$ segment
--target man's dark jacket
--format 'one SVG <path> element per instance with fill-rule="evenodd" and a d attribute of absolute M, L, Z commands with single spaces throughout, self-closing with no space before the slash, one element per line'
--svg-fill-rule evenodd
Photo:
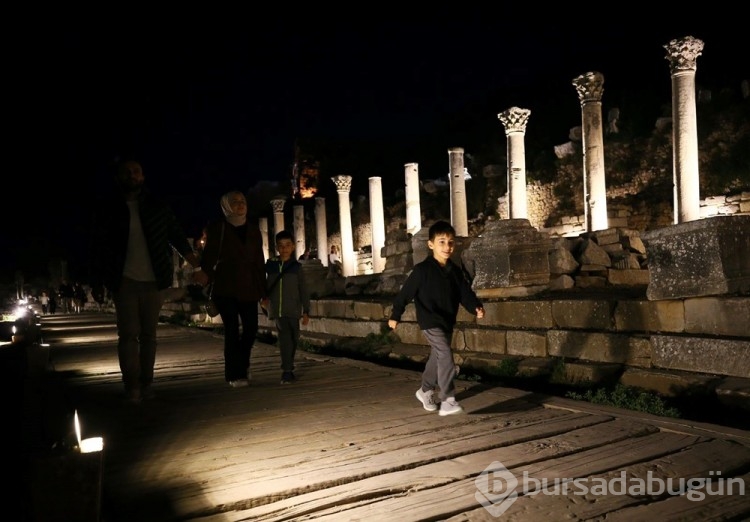
<path fill-rule="evenodd" d="M 129 235 L 130 213 L 125 199 L 119 195 L 115 195 L 101 203 L 95 214 L 93 225 L 91 265 L 91 283 L 94 288 L 104 284 L 111 292 L 117 292 L 121 284 Z M 174 273 L 173 258 L 173 250 L 176 250 L 183 258 L 194 252 L 170 205 L 143 188 L 138 198 L 139 216 L 148 247 L 150 258 L 159 289 L 172 287 Z"/>

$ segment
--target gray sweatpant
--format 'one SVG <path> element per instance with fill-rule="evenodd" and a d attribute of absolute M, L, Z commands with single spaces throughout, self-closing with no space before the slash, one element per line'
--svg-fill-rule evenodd
<path fill-rule="evenodd" d="M 455 396 L 455 390 L 453 382 L 455 375 L 455 367 L 450 342 L 450 335 L 439 328 L 429 328 L 431 329 L 422 330 L 431 347 L 431 352 L 422 375 L 422 390 L 425 391 L 439 389 L 438 397 L 442 403 L 446 398 Z"/>

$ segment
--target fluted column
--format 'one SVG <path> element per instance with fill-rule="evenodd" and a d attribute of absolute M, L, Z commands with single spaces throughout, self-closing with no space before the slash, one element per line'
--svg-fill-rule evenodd
<path fill-rule="evenodd" d="M 572 82 L 578 94 L 582 110 L 582 141 L 584 160 L 583 172 L 584 178 L 584 210 L 586 231 L 604 230 L 608 228 L 605 170 L 603 143 L 602 110 L 601 98 L 602 100 L 604 77 L 600 72 L 589 72 L 575 78 Z"/>
<path fill-rule="evenodd" d="M 456 232 L 456 236 L 463 237 L 468 237 L 468 231 L 467 202 L 465 188 L 464 149 L 459 147 L 456 147 L 448 149 L 449 156 L 450 178 L 450 201 L 451 223 Z"/>
<path fill-rule="evenodd" d="M 273 235 L 274 239 L 270 242 L 272 246 L 271 249 L 274 257 L 276 253 L 275 242 L 275 235 L 279 232 L 285 230 L 284 215 L 284 210 L 286 198 L 278 198 L 270 201 L 273 209 L 274 225 Z"/>
<path fill-rule="evenodd" d="M 323 265 L 327 267 L 328 265 L 328 257 L 329 249 L 327 241 L 327 222 L 326 213 L 325 198 L 321 197 L 315 197 L 315 211 L 316 233 L 318 257 Z"/>
<path fill-rule="evenodd" d="M 385 223 L 383 199 L 381 177 L 369 177 L 370 216 L 372 239 L 371 245 L 372 251 L 373 274 L 382 273 L 385 267 L 385 260 L 382 256 L 381 250 L 385 245 Z"/>
<path fill-rule="evenodd" d="M 293 210 L 293 230 L 295 241 L 295 259 L 299 259 L 300 256 L 304 254 L 306 248 L 304 216 L 304 205 L 294 205 Z"/>
<path fill-rule="evenodd" d="M 343 276 L 347 277 L 356 275 L 355 259 L 353 245 L 353 236 L 350 205 L 350 193 L 352 177 L 347 175 L 339 175 L 331 178 L 337 188 L 339 207 L 339 218 L 342 247 L 341 258 L 342 256 L 342 268 Z"/>
<path fill-rule="evenodd" d="M 418 163 L 405 163 L 405 189 L 406 211 L 406 231 L 414 236 L 422 227 L 421 222 L 420 191 Z"/>
<path fill-rule="evenodd" d="M 503 124 L 505 129 L 507 148 L 507 178 L 510 219 L 528 219 L 526 183 L 525 146 L 524 139 L 526 127 L 530 114 L 530 110 L 517 107 L 512 107 L 497 115 L 499 119 Z"/>
<path fill-rule="evenodd" d="M 266 217 L 259 217 L 259 228 L 261 232 L 264 258 L 267 261 L 271 255 L 269 252 L 269 241 L 268 218 Z"/>
<path fill-rule="evenodd" d="M 668 50 L 666 58 L 670 63 L 672 94 L 672 120 L 673 152 L 674 224 L 700 219 L 700 195 L 695 86 L 696 63 L 703 50 L 704 45 L 703 41 L 690 36 L 673 40 L 663 47 Z"/>

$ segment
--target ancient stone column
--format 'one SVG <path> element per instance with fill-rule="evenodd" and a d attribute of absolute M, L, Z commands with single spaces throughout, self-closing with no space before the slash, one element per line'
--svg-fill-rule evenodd
<path fill-rule="evenodd" d="M 603 142 L 602 107 L 601 102 L 603 91 L 604 76 L 598 72 L 589 72 L 575 78 L 572 82 L 578 94 L 582 110 L 582 143 L 584 159 L 583 171 L 584 179 L 584 214 L 586 231 L 593 231 L 607 229 L 608 225 L 605 172 Z"/>
<path fill-rule="evenodd" d="M 295 241 L 295 259 L 299 259 L 300 256 L 304 254 L 306 248 L 304 216 L 304 205 L 294 205 L 293 210 L 293 230 Z"/>
<path fill-rule="evenodd" d="M 370 217 L 372 237 L 372 253 L 373 273 L 377 274 L 383 272 L 385 267 L 385 260 L 382 256 L 381 250 L 385 245 L 385 222 L 381 177 L 369 177 L 369 184 L 370 212 Z"/>
<path fill-rule="evenodd" d="M 450 203 L 451 223 L 456 231 L 456 235 L 460 237 L 468 237 L 468 229 L 467 202 L 465 188 L 464 149 L 459 147 L 456 147 L 448 149 L 449 156 L 450 176 Z"/>
<path fill-rule="evenodd" d="M 670 66 L 672 89 L 672 108 L 674 219 L 675 224 L 700 219 L 700 199 L 695 82 L 697 56 L 701 56 L 704 45 L 703 41 L 690 36 L 680 39 L 673 40 L 663 47 L 668 50 L 666 59 L 670 61 Z"/>
<path fill-rule="evenodd" d="M 507 148 L 507 176 L 509 215 L 509 219 L 524 219 L 528 217 L 527 205 L 526 182 L 525 149 L 524 139 L 526 127 L 530 114 L 530 110 L 517 107 L 512 107 L 497 115 L 505 129 Z"/>
<path fill-rule="evenodd" d="M 351 218 L 350 201 L 350 193 L 352 177 L 347 175 L 339 175 L 331 178 L 337 189 L 339 205 L 339 218 L 342 248 L 341 247 L 342 268 L 343 276 L 346 277 L 356 275 L 356 269 L 353 245 L 353 234 Z"/>
<path fill-rule="evenodd" d="M 273 232 L 274 240 L 270 242 L 271 246 L 272 256 L 276 254 L 275 241 L 275 235 L 279 232 L 285 229 L 284 214 L 284 210 L 286 198 L 279 198 L 271 200 L 274 216 L 274 228 Z"/>
<path fill-rule="evenodd" d="M 180 280 L 181 268 L 180 264 L 182 260 L 181 256 L 179 254 L 176 250 L 172 250 L 173 271 L 173 277 L 172 288 L 180 288 Z"/>
<path fill-rule="evenodd" d="M 328 265 L 328 257 L 329 249 L 327 241 L 327 223 L 325 202 L 325 198 L 321 197 L 315 197 L 315 211 L 316 233 L 318 257 L 322 264 L 327 267 Z"/>
<path fill-rule="evenodd" d="M 263 251 L 265 260 L 267 261 L 271 255 L 269 251 L 269 241 L 268 218 L 266 217 L 259 217 L 259 228 L 261 233 L 263 245 Z"/>
<path fill-rule="evenodd" d="M 406 231 L 414 236 L 421 228 L 420 186 L 419 181 L 418 163 L 405 163 L 405 189 L 406 211 Z"/>

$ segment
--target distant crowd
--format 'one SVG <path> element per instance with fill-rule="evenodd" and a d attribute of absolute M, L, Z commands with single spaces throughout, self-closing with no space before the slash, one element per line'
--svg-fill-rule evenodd
<path fill-rule="evenodd" d="M 43 290 L 35 299 L 41 307 L 43 315 L 49 315 L 58 313 L 67 314 L 74 314 L 81 313 L 88 302 L 94 302 L 100 310 L 107 300 L 106 290 L 101 290 L 97 292 L 94 288 L 90 289 L 78 281 L 71 283 L 64 278 L 58 287 L 47 290 Z"/>

